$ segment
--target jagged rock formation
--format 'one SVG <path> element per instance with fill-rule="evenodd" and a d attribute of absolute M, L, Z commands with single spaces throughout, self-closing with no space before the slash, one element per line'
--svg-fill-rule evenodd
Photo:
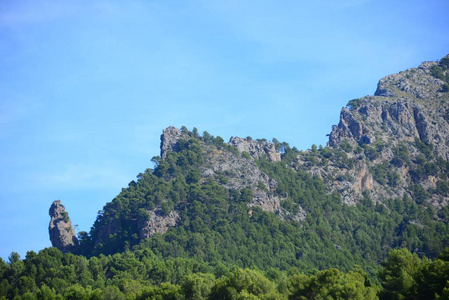
<path fill-rule="evenodd" d="M 435 70 L 440 70 L 442 76 L 448 76 L 447 68 L 442 68 L 438 62 L 424 62 L 417 68 L 410 69 L 396 74 L 387 76 L 380 80 L 374 96 L 369 96 L 350 101 L 347 107 L 342 109 L 339 125 L 333 127 L 329 142 L 330 147 L 334 147 L 345 140 L 361 145 L 375 143 L 377 138 L 385 142 L 412 141 L 418 138 L 424 142 L 435 146 L 436 153 L 448 160 L 449 148 L 449 132 L 448 119 L 449 114 L 448 91 L 443 91 L 444 81 L 435 77 Z M 444 57 L 449 60 L 449 56 Z"/>
<path fill-rule="evenodd" d="M 60 200 L 58 200 L 53 202 L 50 208 L 49 213 L 51 218 L 49 226 L 49 233 L 52 246 L 57 248 L 63 252 L 69 252 L 74 250 L 79 244 L 76 234 L 71 221 L 69 217 L 68 212 L 65 211 L 65 207 L 62 205 Z"/>
<path fill-rule="evenodd" d="M 362 192 L 368 192 L 374 200 L 390 197 L 400 197 L 405 193 L 410 194 L 410 185 L 419 184 L 428 190 L 436 187 L 435 173 L 416 179 L 413 169 L 418 167 L 416 159 L 421 157 L 423 144 L 431 148 L 431 152 L 426 159 L 436 162 L 438 158 L 449 160 L 449 95 L 445 86 L 449 77 L 447 67 L 448 55 L 439 62 L 425 62 L 418 67 L 385 77 L 379 81 L 375 95 L 352 100 L 341 111 L 339 125 L 333 126 L 328 145 L 334 151 L 342 150 L 345 157 L 350 163 L 342 167 L 341 162 L 329 162 L 325 167 L 319 165 L 309 166 L 309 172 L 322 176 L 332 189 L 342 194 L 344 201 L 348 204 L 355 204 L 362 196 Z M 374 173 L 383 164 L 389 164 L 389 173 L 399 177 L 392 186 L 385 185 L 384 180 L 373 180 Z M 431 201 L 438 206 L 443 205 L 449 200 L 445 195 L 433 195 Z M 307 155 L 299 157 L 298 167 L 304 165 L 307 160 Z M 400 161 L 397 157 L 399 152 L 408 156 Z"/>
<path fill-rule="evenodd" d="M 172 126 L 169 127 L 163 130 L 163 134 L 161 136 L 161 148 L 160 146 L 161 157 L 165 159 L 167 152 L 172 151 L 178 151 L 177 145 L 177 141 L 178 141 L 182 134 L 180 130 Z"/>
<path fill-rule="evenodd" d="M 306 213 L 299 205 L 299 214 L 292 215 L 283 209 L 280 204 L 283 199 L 275 195 L 275 191 L 278 183 L 272 178 L 260 171 L 254 160 L 264 157 L 273 162 L 280 161 L 281 157 L 280 153 L 276 150 L 275 145 L 265 140 L 254 140 L 247 138 L 231 137 L 228 145 L 235 147 L 240 155 L 230 151 L 219 151 L 201 141 L 201 147 L 205 160 L 203 164 L 199 169 L 203 178 L 211 177 L 224 186 L 229 189 L 233 189 L 240 190 L 247 187 L 253 191 L 253 200 L 247 205 L 251 207 L 255 206 L 259 207 L 266 211 L 278 214 L 282 218 L 292 219 L 299 221 L 304 220 Z M 163 130 L 161 137 L 161 157 L 164 159 L 169 151 L 179 151 L 179 140 L 189 138 L 188 133 L 184 133 L 176 128 L 171 126 Z M 161 219 L 164 223 L 169 219 Z"/>

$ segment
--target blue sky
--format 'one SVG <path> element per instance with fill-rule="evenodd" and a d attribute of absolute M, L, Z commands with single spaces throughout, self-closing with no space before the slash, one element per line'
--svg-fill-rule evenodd
<path fill-rule="evenodd" d="M 377 82 L 383 76 L 419 65 L 422 61 L 437 60 L 449 53 L 449 2 L 445 0 L 403 0 L 229 1 L 110 1 L 2 0 L 0 6 L 0 256 L 6 260 L 12 250 L 24 257 L 27 250 L 37 251 L 50 245 L 47 228 L 49 222 L 48 209 L 53 200 L 61 199 L 79 230 L 89 231 L 99 209 L 140 173 L 151 166 L 151 158 L 159 154 L 160 133 L 166 126 L 197 128 L 228 140 L 232 136 L 260 138 L 276 138 L 300 149 L 308 149 L 313 143 L 325 145 L 332 125 L 338 123 L 340 110 L 349 100 L 374 93 Z"/>

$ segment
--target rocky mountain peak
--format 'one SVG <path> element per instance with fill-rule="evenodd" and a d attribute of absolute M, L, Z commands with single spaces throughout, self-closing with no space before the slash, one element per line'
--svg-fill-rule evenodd
<path fill-rule="evenodd" d="M 444 97 L 444 93 L 441 88 L 444 83 L 444 78 L 439 78 L 436 73 L 440 66 L 440 62 L 424 62 L 419 67 L 410 69 L 391 75 L 385 77 L 380 80 L 378 84 L 377 89 L 374 95 L 384 97 L 413 97 L 417 99 L 436 99 Z M 441 70 L 442 74 L 445 70 Z"/>
<path fill-rule="evenodd" d="M 163 132 L 161 136 L 161 144 L 160 148 L 161 152 L 161 158 L 165 158 L 167 154 L 167 152 L 172 151 L 178 151 L 177 147 L 177 143 L 179 139 L 182 135 L 182 132 L 178 129 L 175 127 L 171 126 L 163 130 Z"/>
<path fill-rule="evenodd" d="M 334 126 L 330 135 L 329 142 L 329 147 L 336 147 L 344 140 L 360 145 L 367 144 L 372 144 L 377 141 L 386 143 L 402 141 L 413 141 L 416 137 L 424 142 L 434 144 L 439 155 L 448 158 L 449 151 L 445 145 L 447 141 L 442 141 L 442 136 L 446 136 L 449 131 L 448 123 L 449 117 L 449 94 L 448 90 L 449 78 L 449 55 L 438 62 L 424 62 L 418 67 L 384 77 L 379 82 L 374 96 L 368 96 L 349 101 L 348 106 L 342 109 L 338 126 Z"/>
<path fill-rule="evenodd" d="M 78 247 L 79 243 L 74 229 L 71 221 L 68 214 L 65 209 L 60 200 L 55 200 L 52 204 L 49 210 L 49 214 L 51 218 L 49 226 L 49 233 L 52 246 L 57 248 L 63 252 L 69 252 Z"/>
<path fill-rule="evenodd" d="M 342 151 L 339 155 L 347 162 L 343 170 L 341 161 L 323 168 L 319 166 L 312 167 L 310 171 L 320 174 L 336 190 L 342 194 L 346 203 L 354 203 L 361 197 L 363 192 L 369 192 L 374 200 L 383 197 L 401 197 L 405 193 L 410 193 L 410 186 L 420 185 L 433 196 L 431 202 L 445 203 L 448 199 L 443 195 L 435 195 L 436 182 L 433 171 L 422 171 L 419 166 L 424 164 L 422 157 L 426 157 L 428 164 L 436 164 L 438 159 L 449 160 L 449 55 L 439 61 L 423 63 L 418 67 L 384 77 L 379 82 L 374 96 L 367 96 L 349 101 L 346 107 L 341 110 L 339 125 L 333 126 L 328 145 L 334 151 Z M 364 186 L 358 183 L 370 179 L 371 184 Z M 445 184 L 445 178 L 441 177 L 438 185 Z M 332 170 L 334 176 L 329 176 Z"/>
<path fill-rule="evenodd" d="M 280 153 L 275 149 L 275 145 L 265 140 L 254 140 L 249 137 L 245 138 L 235 137 L 231 137 L 228 144 L 234 147 L 241 153 L 245 152 L 249 154 L 252 158 L 257 159 L 266 156 L 269 161 L 280 161 L 281 157 Z M 161 138 L 161 158 L 165 158 L 168 152 L 172 151 L 176 152 L 179 151 L 178 147 L 178 143 L 179 139 L 183 137 L 189 138 L 188 133 L 178 129 L 172 126 L 167 127 L 169 128 L 164 129 Z"/>

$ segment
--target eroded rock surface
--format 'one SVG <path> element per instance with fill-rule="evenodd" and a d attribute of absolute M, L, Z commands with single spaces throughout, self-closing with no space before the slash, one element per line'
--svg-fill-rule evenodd
<path fill-rule="evenodd" d="M 141 239 L 143 239 L 151 237 L 157 233 L 162 234 L 166 233 L 169 227 L 175 227 L 180 219 L 179 215 L 177 211 L 173 211 L 168 214 L 164 214 L 161 208 L 157 206 L 157 208 L 148 211 L 148 218 L 144 220 L 143 219 L 139 220 L 138 224 L 139 230 L 139 235 Z"/>
<path fill-rule="evenodd" d="M 251 157 L 258 159 L 265 156 L 271 161 L 280 161 L 281 159 L 280 153 L 277 152 L 274 145 L 275 144 L 260 140 L 254 140 L 246 138 L 246 139 L 238 137 L 231 137 L 229 143 L 237 148 L 240 153 L 246 152 L 250 154 Z"/>
<path fill-rule="evenodd" d="M 60 200 L 58 200 L 53 202 L 50 208 L 49 213 L 51 218 L 49 226 L 49 233 L 52 246 L 57 248 L 65 253 L 73 250 L 80 245 L 79 244 L 76 234 L 71 221 L 68 214 L 65 209 Z"/>
<path fill-rule="evenodd" d="M 171 126 L 163 130 L 163 132 L 161 136 L 161 158 L 165 158 L 167 153 L 170 151 L 178 151 L 177 145 L 178 139 L 182 136 L 182 132 L 178 129 L 175 127 Z"/>
<path fill-rule="evenodd" d="M 330 190 L 339 192 L 346 204 L 356 204 L 364 195 L 370 195 L 374 201 L 390 198 L 398 198 L 406 194 L 413 197 L 409 186 L 419 184 L 433 195 L 429 202 L 444 204 L 449 200 L 446 196 L 436 195 L 433 191 L 439 179 L 440 184 L 445 183 L 445 178 L 431 179 L 436 174 L 428 174 L 426 178 L 416 178 L 416 170 L 425 163 L 436 163 L 439 158 L 447 161 L 449 157 L 449 93 L 447 89 L 447 81 L 449 77 L 448 68 L 440 62 L 425 62 L 418 67 L 384 77 L 379 81 L 375 95 L 352 100 L 341 110 L 339 125 L 333 126 L 328 145 L 340 159 L 328 160 L 318 157 L 318 163 L 311 165 L 307 158 L 309 154 L 299 155 L 297 168 L 305 168 L 311 173 L 324 179 Z M 388 173 L 387 177 L 380 174 L 378 170 Z M 423 163 L 421 157 L 427 157 Z M 394 182 L 388 175 L 394 177 Z"/>

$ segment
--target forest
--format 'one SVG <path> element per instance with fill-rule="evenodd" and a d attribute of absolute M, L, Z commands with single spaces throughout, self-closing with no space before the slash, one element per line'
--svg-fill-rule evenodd
<path fill-rule="evenodd" d="M 211 263 L 201 262 L 195 259 L 181 258 L 164 259 L 147 248 L 104 256 L 103 254 L 89 258 L 69 253 L 64 254 L 55 248 L 47 248 L 37 253 L 29 251 L 23 261 L 17 253 L 12 253 L 8 262 L 0 260 L 0 299 L 93 299 L 291 299 L 449 299 L 449 249 L 445 250 L 434 260 L 423 258 L 404 249 L 391 250 L 386 260 L 382 262 L 377 279 L 372 279 L 359 265 L 346 272 L 333 268 L 323 270 L 311 269 L 304 272 L 296 267 L 284 272 L 272 267 L 266 270 L 242 268 L 225 264 L 219 261 Z"/>
<path fill-rule="evenodd" d="M 343 204 L 340 193 L 329 193 L 322 179 L 291 167 L 300 151 L 274 139 L 275 145 L 282 154 L 282 161 L 273 162 L 264 157 L 255 160 L 246 152 L 240 153 L 232 146 L 206 132 L 201 137 L 195 129 L 191 132 L 183 128 L 183 135 L 176 145 L 177 150 L 168 152 L 165 158 L 153 157 L 154 169 L 145 170 L 100 211 L 91 231 L 79 233 L 80 245 L 70 253 L 64 253 L 56 248 L 43 249 L 38 254 L 30 250 L 22 260 L 17 253 L 12 253 L 8 262 L 0 260 L 0 299 L 449 299 L 449 271 L 448 224 L 435 219 L 435 211 L 429 206 L 407 195 L 375 203 L 366 193 L 355 206 Z M 263 173 L 276 181 L 276 190 L 271 190 L 260 180 L 255 187 L 250 185 L 237 189 L 226 188 L 226 183 L 233 179 L 231 172 L 222 172 L 206 177 L 201 173 L 212 155 L 223 153 L 253 162 Z M 158 208 L 163 216 L 175 211 L 181 216 L 176 226 L 170 228 L 163 234 L 157 233 L 149 238 L 140 238 L 137 223 L 150 217 L 148 212 Z M 317 162 L 324 158 L 337 163 L 352 164 L 345 154 L 348 145 L 336 149 L 312 147 L 307 159 Z M 249 204 L 257 191 L 264 191 L 268 194 L 280 195 L 283 216 Z M 431 167 L 433 174 L 445 174 L 447 165 L 442 163 Z M 301 208 L 308 213 L 300 220 L 287 217 L 296 214 Z M 428 191 L 422 190 L 417 185 L 414 196 L 428 197 Z M 398 148 L 395 159 L 407 160 L 405 151 Z M 430 146 L 419 144 L 423 152 L 428 151 Z M 444 221 L 447 217 L 442 209 L 439 214 Z"/>

